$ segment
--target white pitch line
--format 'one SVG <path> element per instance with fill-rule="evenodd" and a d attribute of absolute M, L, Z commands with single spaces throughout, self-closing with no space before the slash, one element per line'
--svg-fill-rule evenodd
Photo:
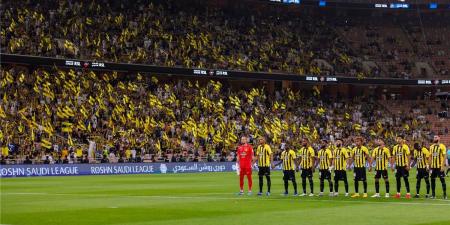
<path fill-rule="evenodd" d="M 450 206 L 450 200 L 439 199 L 429 200 L 432 201 L 436 201 L 447 202 L 445 203 L 417 202 L 393 202 L 381 201 L 383 202 L 369 201 L 356 200 L 352 201 L 351 200 L 321 199 L 307 199 L 310 197 L 297 197 L 275 198 L 266 197 L 250 198 L 246 196 L 232 197 L 228 197 L 200 196 L 182 196 L 144 195 L 115 195 L 93 194 L 83 194 L 61 193 L 49 193 L 41 192 L 43 193 L 33 192 L 13 192 L 11 193 L 0 193 L 2 195 L 34 195 L 75 196 L 100 197 L 112 197 L 135 198 L 151 198 L 174 199 L 195 199 L 218 200 L 238 200 L 269 201 L 291 201 L 297 198 L 301 203 L 301 201 L 314 202 L 333 202 L 337 203 L 341 202 L 346 203 L 357 203 L 380 204 L 409 205 L 418 205 L 441 206 Z M 217 195 L 220 194 L 224 195 L 227 193 L 209 193 L 213 195 Z"/>
<path fill-rule="evenodd" d="M 138 196 L 141 197 L 166 198 L 167 199 L 200 199 L 223 200 L 252 200 L 275 201 L 281 201 L 279 200 L 285 201 L 287 200 L 291 201 L 296 198 L 259 198 L 261 199 L 255 198 L 245 198 L 245 196 L 241 197 L 218 197 L 196 196 Z M 356 203 L 364 203 L 383 204 L 387 204 L 410 205 L 422 205 L 445 206 L 450 206 L 450 204 L 431 203 L 423 202 L 425 203 L 415 202 L 380 202 L 366 201 L 362 201 L 354 200 L 356 201 L 344 200 L 319 199 L 309 199 L 297 197 L 298 201 L 319 202 L 333 202 Z M 443 201 L 449 201 L 447 200 L 440 200 Z"/>
<path fill-rule="evenodd" d="M 41 192 L 13 192 L 11 193 L 0 193 L 0 194 L 5 195 L 11 194 L 16 195 L 49 195 L 49 193 Z M 0 225 L 4 225 L 5 224 L 0 224 Z"/>

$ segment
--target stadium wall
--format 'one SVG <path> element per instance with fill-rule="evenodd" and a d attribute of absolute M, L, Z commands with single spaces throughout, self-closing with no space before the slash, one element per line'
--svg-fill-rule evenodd
<path fill-rule="evenodd" d="M 162 162 L 164 163 L 112 163 L 90 164 L 40 164 L 26 165 L 24 164 L 0 165 L 0 178 L 29 177 L 58 176 L 70 176 L 93 175 L 115 175 L 138 174 L 166 174 L 189 173 L 229 172 L 236 172 L 237 170 L 236 162 L 192 162 L 170 163 Z M 273 163 L 278 166 L 271 170 L 279 171 L 282 170 L 282 166 L 278 160 Z M 258 167 L 255 163 L 253 166 L 253 171 L 258 171 Z M 375 167 L 375 163 L 373 163 L 371 167 Z M 349 167 L 353 170 L 353 164 Z"/>
<path fill-rule="evenodd" d="M 90 175 L 107 175 L 130 174 L 163 174 L 170 173 L 174 174 L 179 173 L 194 173 L 217 172 L 229 172 L 236 171 L 236 162 L 191 162 L 187 163 L 128 163 L 112 164 L 108 163 L 104 164 L 50 164 L 28 165 L 0 165 L 0 178 L 11 177 L 28 177 L 51 176 L 67 176 Z"/>

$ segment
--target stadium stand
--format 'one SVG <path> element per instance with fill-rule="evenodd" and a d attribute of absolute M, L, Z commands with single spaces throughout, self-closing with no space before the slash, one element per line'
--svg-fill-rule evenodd
<path fill-rule="evenodd" d="M 2 163 L 22 163 L 27 159 L 34 163 L 177 161 L 233 161 L 236 141 L 241 134 L 251 134 L 251 139 L 265 134 L 277 151 L 287 144 L 297 144 L 299 138 L 307 136 L 310 140 L 345 138 L 348 145 L 356 134 L 364 136 L 371 146 L 374 137 L 383 137 L 390 145 L 397 134 L 406 134 L 410 143 L 428 141 L 433 134 L 441 134 L 445 143 L 450 145 L 449 122 L 444 114 L 448 112 L 448 99 L 441 101 L 431 94 L 414 101 L 395 100 L 386 94 L 342 96 L 328 93 L 317 85 L 267 90 L 263 82 L 234 83 L 228 80 L 189 79 L 136 72 L 98 71 L 57 67 L 21 66 L 2 63 L 0 82 L 0 146 L 2 150 Z M 213 1 L 139 1 L 58 1 L 15 1 L 7 0 L 0 5 L 1 33 L 1 52 L 5 53 L 107 62 L 136 63 L 174 68 L 200 68 L 313 75 L 365 78 L 448 78 L 450 62 L 449 15 L 444 13 L 392 12 L 374 12 L 370 19 L 366 18 L 367 10 L 351 10 L 343 9 L 336 13 L 312 7 L 274 7 L 270 4 L 256 4 L 252 1 Z"/>
<path fill-rule="evenodd" d="M 374 137 L 382 137 L 392 144 L 396 134 L 405 134 L 410 142 L 428 140 L 434 134 L 442 134 L 448 142 L 448 118 L 443 123 L 437 116 L 442 108 L 438 103 L 428 100 L 403 102 L 394 100 L 377 101 L 373 96 L 361 96 L 348 99 L 322 93 L 316 85 L 306 91 L 288 89 L 272 92 L 265 90 L 263 85 L 252 85 L 252 88 L 211 80 L 159 79 L 154 76 L 127 73 L 62 70 L 57 68 L 29 70 L 24 67 L 13 66 L 1 72 L 1 107 L 0 116 L 3 125 L 1 133 L 2 147 L 12 144 L 6 158 L 12 163 L 23 162 L 27 157 L 36 163 L 45 163 L 47 157 L 53 162 L 100 162 L 104 156 L 109 162 L 128 161 L 230 161 L 234 159 L 234 151 L 239 135 L 250 134 L 252 139 L 262 135 L 268 136 L 271 143 L 278 149 L 285 144 L 298 144 L 301 137 L 307 137 L 312 140 L 344 138 L 349 145 L 353 136 L 361 135 L 368 139 L 370 146 Z"/>
<path fill-rule="evenodd" d="M 82 2 L 60 1 L 58 5 L 50 1 L 29 1 L 25 3 L 10 0 L 1 5 L 1 18 L 7 26 L 2 28 L 1 35 L 2 39 L 1 48 L 2 52 L 9 53 L 120 62 L 128 62 L 177 67 L 224 69 L 249 71 L 278 72 L 293 73 L 303 75 L 332 75 L 362 77 L 391 77 L 400 78 L 423 77 L 445 77 L 449 70 L 448 33 L 449 21 L 448 14 L 431 15 L 427 14 L 417 16 L 417 12 L 403 12 L 387 18 L 384 13 L 375 13 L 369 20 L 366 16 L 367 10 L 342 11 L 338 15 L 314 8 L 286 8 L 246 1 L 226 3 L 228 1 L 212 1 L 208 4 L 196 1 L 121 1 L 107 2 L 98 1 Z"/>
<path fill-rule="evenodd" d="M 410 14 L 405 13 L 400 17 L 375 17 L 375 19 L 369 21 L 365 20 L 361 17 L 356 17 L 346 20 L 345 26 L 340 28 L 341 32 L 346 38 L 357 54 L 366 59 L 375 63 L 373 75 L 377 76 L 381 75 L 408 79 L 414 77 L 431 77 L 448 75 L 449 52 L 448 29 L 448 18 L 444 15 L 425 14 L 423 20 L 417 18 L 416 11 Z"/>

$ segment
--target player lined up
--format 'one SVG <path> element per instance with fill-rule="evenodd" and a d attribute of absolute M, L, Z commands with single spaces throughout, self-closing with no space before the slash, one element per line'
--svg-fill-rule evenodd
<path fill-rule="evenodd" d="M 339 196 L 339 180 L 344 182 L 345 196 L 349 196 L 349 190 L 347 176 L 347 172 L 353 165 L 354 179 L 354 187 L 355 193 L 350 197 L 354 198 L 360 197 L 359 182 L 363 183 L 363 198 L 367 198 L 367 179 L 366 170 L 372 171 L 372 164 L 375 170 L 375 194 L 371 197 L 380 198 L 380 178 L 384 179 L 386 193 L 384 197 L 389 198 L 390 187 L 387 170 L 389 166 L 395 174 L 396 182 L 396 193 L 395 198 L 401 198 L 401 179 L 405 183 L 406 193 L 405 197 L 410 198 L 409 172 L 411 167 L 417 166 L 417 178 L 415 198 L 419 198 L 421 179 L 425 180 L 427 193 L 426 197 L 435 198 L 436 178 L 440 179 L 444 198 L 447 198 L 446 192 L 445 173 L 446 146 L 440 142 L 440 138 L 436 135 L 433 140 L 433 144 L 428 149 L 416 143 L 412 154 L 403 136 L 398 136 L 396 140 L 397 144 L 393 147 L 392 152 L 385 145 L 384 141 L 380 139 L 375 140 L 376 147 L 369 154 L 369 149 L 363 145 L 363 138 L 359 137 L 355 138 L 355 147 L 349 148 L 343 146 L 343 141 L 338 139 L 334 145 L 323 139 L 320 143 L 320 149 L 316 152 L 306 138 L 302 140 L 302 146 L 296 153 L 291 146 L 287 146 L 281 153 L 280 160 L 277 164 L 273 164 L 273 152 L 263 137 L 259 139 L 259 144 L 256 149 L 256 158 L 253 158 L 253 148 L 248 143 L 247 137 L 241 137 L 241 144 L 238 148 L 237 157 L 240 164 L 240 194 L 244 193 L 243 186 L 244 176 L 247 175 L 249 186 L 249 194 L 251 194 L 251 165 L 257 161 L 259 169 L 258 175 L 259 179 L 259 190 L 258 195 L 262 195 L 263 190 L 264 176 L 267 182 L 267 190 L 266 195 L 270 196 L 271 186 L 270 169 L 282 164 L 285 195 L 289 195 L 288 188 L 290 180 L 292 183 L 295 197 L 298 195 L 296 178 L 295 173 L 301 170 L 302 194 L 299 196 L 314 196 L 313 176 L 315 168 L 319 169 L 320 192 L 317 196 L 323 196 L 326 179 L 329 186 L 330 196 Z M 309 183 L 310 194 L 307 194 L 307 183 Z M 430 184 L 429 173 L 431 177 L 431 197 L 430 194 Z M 332 176 L 333 170 L 334 172 L 333 183 Z"/>

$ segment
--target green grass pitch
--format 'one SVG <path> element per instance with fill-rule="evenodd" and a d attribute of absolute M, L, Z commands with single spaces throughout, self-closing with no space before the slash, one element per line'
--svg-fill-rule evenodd
<path fill-rule="evenodd" d="M 283 187 L 280 171 L 272 171 L 272 197 L 259 197 L 255 195 L 258 187 L 257 177 L 254 172 L 254 196 L 237 196 L 238 186 L 238 178 L 235 173 L 179 174 L 94 176 L 11 178 L 0 179 L 1 185 L 1 224 L 28 225 L 60 224 L 69 225 L 92 224 L 140 225 L 149 224 L 153 225 L 172 224 L 180 225 L 185 224 L 207 225 L 224 224 L 250 224 L 254 225 L 265 224 L 276 225 L 301 224 L 316 225 L 332 224 L 336 225 L 389 224 L 450 224 L 450 201 L 441 199 L 441 186 L 438 180 L 437 185 L 439 199 L 434 200 L 424 199 L 377 199 L 365 198 L 353 199 L 341 196 L 336 198 L 328 197 L 282 197 Z M 369 181 L 369 195 L 374 193 L 373 173 L 368 173 Z M 415 172 L 411 171 L 410 182 L 413 195 L 415 192 Z M 390 172 L 391 194 L 395 194 L 395 179 Z M 352 178 L 353 174 L 349 173 L 350 194 L 354 191 Z M 315 191 L 319 189 L 317 171 L 314 175 Z M 384 181 L 380 186 L 381 194 L 384 195 Z M 425 193 L 425 186 L 423 182 L 421 194 Z M 343 193 L 343 184 L 341 183 L 339 192 Z M 325 190 L 329 190 L 326 182 Z"/>

